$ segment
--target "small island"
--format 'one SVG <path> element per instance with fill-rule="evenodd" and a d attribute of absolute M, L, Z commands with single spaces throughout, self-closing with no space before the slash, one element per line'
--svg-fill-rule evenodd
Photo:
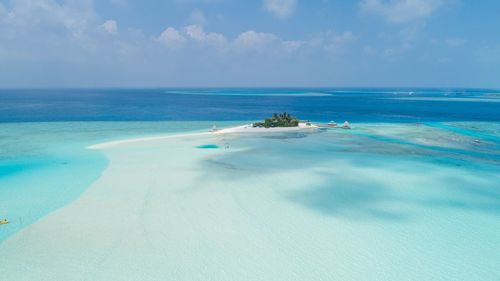
<path fill-rule="evenodd" d="M 299 125 L 299 119 L 293 116 L 292 116 L 286 112 L 285 112 L 281 114 L 276 114 L 275 112 L 271 118 L 267 118 L 262 122 L 257 122 L 252 124 L 252 127 L 257 128 L 267 128 L 288 127 L 298 127 Z"/>
<path fill-rule="evenodd" d="M 257 122 L 250 124 L 234 127 L 222 129 L 219 130 L 215 125 L 209 132 L 217 134 L 240 133 L 265 133 L 288 132 L 293 132 L 306 130 L 309 131 L 319 129 L 351 129 L 350 125 L 347 121 L 340 125 L 333 121 L 331 121 L 327 124 L 313 124 L 307 120 L 302 120 L 302 121 L 286 112 L 282 113 L 274 113 L 271 118 L 267 118 L 262 122 Z"/>
<path fill-rule="evenodd" d="M 278 113 L 273 114 L 271 118 L 267 118 L 262 122 L 258 122 L 250 124 L 235 127 L 227 128 L 219 130 L 215 127 L 209 131 L 212 133 L 218 134 L 243 133 L 268 133 L 291 132 L 295 132 L 305 130 L 313 130 L 321 127 L 308 121 L 302 121 L 286 112 L 278 114 Z"/>

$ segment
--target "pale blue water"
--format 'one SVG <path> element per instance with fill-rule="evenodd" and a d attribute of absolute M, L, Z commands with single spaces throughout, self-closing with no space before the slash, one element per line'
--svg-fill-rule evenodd
<path fill-rule="evenodd" d="M 338 259 L 333 264 L 345 266 L 349 274 L 339 280 L 496 280 L 500 275 L 500 157 L 500 142 L 494 140 L 500 135 L 500 123 L 476 122 L 447 122 L 445 123 L 411 124 L 370 123 L 356 124 L 352 130 L 328 130 L 321 133 L 305 134 L 306 133 L 265 135 L 229 140 L 230 144 L 238 152 L 226 153 L 204 162 L 202 168 L 207 171 L 206 176 L 225 177 L 226 181 L 254 180 L 267 176 L 276 177 L 266 188 L 275 189 L 276 197 L 268 200 L 283 201 L 313 216 L 323 218 L 324 224 L 315 230 L 297 230 L 315 236 L 322 232 L 333 233 L 330 239 L 315 242 L 326 245 L 341 239 L 350 250 L 346 252 L 339 246 Z M 298 222 L 287 222 L 302 227 L 308 224 L 297 217 Z M 304 244 L 310 245 L 311 241 L 304 237 Z M 249 213 L 259 212 L 247 206 Z M 341 272 L 340 268 L 332 268 L 332 272 Z M 268 228 L 277 222 L 269 222 Z"/>
<path fill-rule="evenodd" d="M 71 202 L 84 192 L 106 167 L 108 161 L 99 151 L 85 149 L 89 145 L 106 141 L 140 136 L 206 130 L 216 123 L 219 127 L 241 124 L 243 120 L 261 119 L 276 111 L 287 111 L 300 117 L 317 121 L 350 120 L 355 128 L 351 130 L 331 130 L 315 134 L 292 133 L 229 139 L 222 144 L 199 143 L 200 153 L 204 149 L 245 148 L 200 164 L 208 175 L 215 174 L 229 179 L 253 177 L 257 175 L 299 171 L 305 167 L 319 167 L 315 174 L 310 174 L 311 188 L 279 193 L 281 199 L 301 210 L 329 220 L 348 221 L 353 245 L 364 245 L 368 255 L 380 260 L 381 265 L 401 254 L 420 271 L 406 276 L 420 276 L 424 267 L 427 280 L 498 280 L 500 274 L 500 223 L 500 102 L 500 91 L 490 90 L 348 89 L 151 89 L 141 90 L 0 90 L 0 219 L 8 218 L 12 223 L 0 226 L 0 242 L 49 213 Z M 450 278 L 433 278 L 444 274 Z M 386 248 L 376 248 L 377 242 Z"/>
<path fill-rule="evenodd" d="M 213 122 L 40 122 L 36 123 L 0 123 L 0 219 L 8 218 L 11 223 L 0 228 L 0 242 L 14 233 L 52 211 L 65 205 L 78 197 L 98 177 L 107 165 L 107 159 L 98 151 L 86 149 L 89 145 L 112 140 L 160 134 L 197 131 L 211 127 Z"/>

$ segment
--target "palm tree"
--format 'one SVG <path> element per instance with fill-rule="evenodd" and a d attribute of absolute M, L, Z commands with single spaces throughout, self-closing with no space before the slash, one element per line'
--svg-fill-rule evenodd
<path fill-rule="evenodd" d="M 292 116 L 288 113 L 286 112 L 282 112 L 284 113 L 274 113 L 271 118 L 267 118 L 262 122 L 258 122 L 253 124 L 254 127 L 263 127 L 267 128 L 274 127 L 293 127 L 298 126 L 299 122 L 297 118 Z"/>

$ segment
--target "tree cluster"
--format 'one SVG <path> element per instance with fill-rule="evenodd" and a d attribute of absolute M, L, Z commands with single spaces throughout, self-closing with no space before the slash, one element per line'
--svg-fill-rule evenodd
<path fill-rule="evenodd" d="M 286 112 L 285 112 L 281 114 L 276 114 L 275 112 L 271 118 L 267 118 L 262 122 L 258 122 L 253 124 L 253 127 L 262 127 L 266 128 L 283 127 L 297 127 L 299 124 L 299 119 L 296 119 L 298 118 L 292 116 Z"/>

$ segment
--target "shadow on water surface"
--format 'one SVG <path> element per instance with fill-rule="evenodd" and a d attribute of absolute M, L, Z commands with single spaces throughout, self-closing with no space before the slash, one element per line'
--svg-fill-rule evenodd
<path fill-rule="evenodd" d="M 273 134 L 266 134 L 260 135 L 260 138 L 269 139 L 285 140 L 292 139 L 298 139 L 305 138 L 310 134 L 306 133 L 275 133 Z"/>
<path fill-rule="evenodd" d="M 449 195 L 448 197 L 432 198 L 419 203 L 427 207 L 440 208 L 452 208 L 466 210 L 480 211 L 496 215 L 500 215 L 500 189 L 497 183 L 500 182 L 500 178 L 495 174 L 487 174 L 475 175 L 473 171 L 464 178 L 460 176 L 450 176 L 444 177 L 439 181 L 446 183 L 446 184 L 442 186 L 442 191 Z M 457 170 L 457 174 L 462 171 Z"/>
<path fill-rule="evenodd" d="M 235 147 L 241 146 L 248 149 L 229 151 L 206 158 L 201 162 L 204 180 L 215 177 L 220 180 L 232 182 L 236 188 L 240 181 L 274 178 L 270 187 L 288 201 L 324 215 L 340 218 L 361 220 L 380 219 L 401 222 L 416 218 L 423 210 L 444 209 L 481 212 L 492 215 L 500 215 L 500 196 L 498 166 L 489 164 L 490 169 L 482 169 L 480 165 L 466 157 L 449 159 L 446 151 L 429 151 L 423 148 L 411 147 L 412 153 L 408 153 L 408 145 L 368 140 L 362 137 L 352 136 L 336 139 L 335 143 L 324 133 L 305 138 L 236 138 L 232 140 Z"/>
<path fill-rule="evenodd" d="M 286 192 L 285 197 L 292 202 L 296 203 L 323 214 L 351 219 L 370 219 L 374 218 L 398 221 L 403 221 L 418 217 L 418 208 L 430 210 L 450 209 L 479 212 L 491 215 L 500 216 L 500 190 L 495 184 L 500 178 L 482 181 L 470 171 L 464 171 L 460 169 L 449 170 L 444 173 L 465 173 L 464 175 L 453 177 L 441 177 L 439 167 L 429 166 L 427 170 L 409 171 L 390 165 L 385 165 L 380 171 L 381 177 L 366 176 L 361 172 L 357 178 L 342 177 L 337 174 L 322 174 L 325 182 L 295 191 Z M 411 179 L 406 182 L 402 180 L 390 181 L 391 176 L 401 179 Z M 392 172 L 385 175 L 383 169 L 391 170 Z M 369 165 L 365 167 L 372 170 L 373 166 Z M 420 176 L 422 181 L 417 180 Z"/>
<path fill-rule="evenodd" d="M 330 183 L 323 184 L 318 186 L 311 186 L 306 189 L 284 193 L 284 197 L 292 202 L 297 203 L 310 209 L 326 215 L 345 218 L 362 220 L 375 218 L 396 221 L 403 221 L 410 218 L 410 214 L 404 210 L 394 210 L 384 209 L 384 205 L 393 201 L 399 201 L 403 199 L 398 197 L 390 189 L 379 184 L 367 183 L 363 181 L 341 182 L 334 182 L 330 177 Z"/>

